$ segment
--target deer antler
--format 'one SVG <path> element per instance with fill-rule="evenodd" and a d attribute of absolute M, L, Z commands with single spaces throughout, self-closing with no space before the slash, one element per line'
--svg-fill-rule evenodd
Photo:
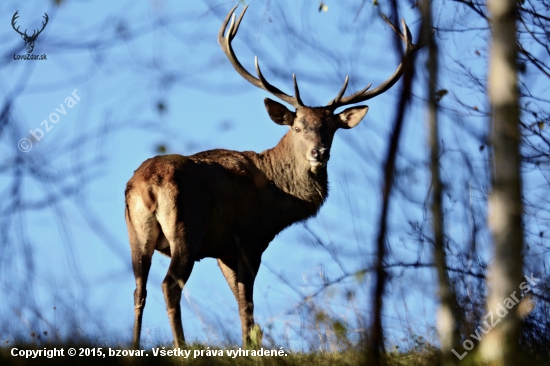
<path fill-rule="evenodd" d="M 373 90 L 368 91 L 372 84 L 370 84 L 365 88 L 353 94 L 343 98 L 350 77 L 346 76 L 343 87 L 335 98 L 326 105 L 334 110 L 342 106 L 362 102 L 375 97 L 383 93 L 392 87 L 400 78 L 404 74 L 403 61 L 399 65 L 394 73 L 385 81 Z M 390 22 L 388 18 L 384 15 L 382 15 L 383 18 L 398 36 L 402 39 L 405 44 L 405 52 L 402 59 L 404 60 L 410 56 L 424 45 L 413 44 L 411 39 L 412 37 L 408 28 L 404 20 L 401 20 L 401 22 L 403 33 L 400 32 L 394 24 Z"/>
<path fill-rule="evenodd" d="M 244 8 L 236 23 L 235 22 L 236 16 L 233 14 L 238 5 L 237 5 L 230 10 L 230 11 L 223 22 L 218 35 L 218 42 L 231 63 L 238 73 L 249 82 L 257 87 L 269 92 L 278 98 L 292 105 L 297 109 L 304 106 L 301 100 L 295 74 L 293 76 L 295 96 L 293 97 L 288 95 L 269 83 L 267 81 L 262 74 L 259 65 L 257 55 L 255 58 L 255 65 L 258 78 L 255 77 L 248 72 L 241 64 L 238 60 L 232 48 L 231 43 L 237 32 L 242 19 L 248 7 L 247 4 Z M 232 19 L 226 36 L 224 37 L 225 31 L 230 18 Z"/>

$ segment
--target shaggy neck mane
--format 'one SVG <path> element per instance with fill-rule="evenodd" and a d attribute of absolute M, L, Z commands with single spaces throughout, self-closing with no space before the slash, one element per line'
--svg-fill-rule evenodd
<path fill-rule="evenodd" d="M 328 183 L 326 166 L 318 169 L 314 174 L 311 170 L 311 166 L 304 156 L 296 156 L 289 131 L 287 132 L 276 146 L 259 154 L 260 160 L 261 168 L 269 179 L 279 188 L 285 192 L 295 197 L 315 205 L 317 211 L 328 196 Z"/>

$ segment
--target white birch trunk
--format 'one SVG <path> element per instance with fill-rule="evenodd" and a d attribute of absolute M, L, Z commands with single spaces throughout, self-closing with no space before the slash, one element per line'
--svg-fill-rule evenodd
<path fill-rule="evenodd" d="M 522 281 L 523 249 L 522 210 L 520 166 L 521 162 L 519 150 L 520 142 L 516 60 L 517 51 L 516 40 L 516 0 L 486 0 L 491 17 L 493 39 L 489 75 L 489 95 L 493 113 L 492 128 L 493 163 L 492 190 L 489 199 L 489 226 L 492 232 L 494 244 L 494 257 L 490 266 L 487 280 L 489 289 L 487 301 L 487 310 L 493 314 L 495 322 L 500 319 L 498 325 L 483 337 L 481 345 L 481 358 L 491 365 L 517 365 L 517 346 L 520 327 L 520 320 L 517 314 L 517 306 L 505 312 L 501 309 L 506 299 L 516 292 L 516 296 L 521 293 L 519 285 Z"/>

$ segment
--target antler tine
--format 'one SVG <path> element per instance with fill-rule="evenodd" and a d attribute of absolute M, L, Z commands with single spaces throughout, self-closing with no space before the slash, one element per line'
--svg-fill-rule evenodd
<path fill-rule="evenodd" d="M 349 76 L 346 76 L 343 87 L 342 88 L 338 94 L 337 97 L 327 104 L 327 106 L 333 106 L 334 108 L 335 109 L 344 104 L 341 104 L 341 99 L 347 87 L 349 79 Z M 347 97 L 347 98 L 351 98 L 351 97 L 360 95 L 367 91 L 372 85 L 372 83 L 369 83 L 365 88 Z"/>
<path fill-rule="evenodd" d="M 414 45 L 411 40 L 412 38 L 410 31 L 402 18 L 401 23 L 403 31 L 399 31 L 395 25 L 384 15 L 382 14 L 383 19 L 402 40 L 405 44 L 405 51 L 403 56 L 403 60 L 399 65 L 396 70 L 389 78 L 374 89 L 368 92 L 372 84 L 369 84 L 366 88 L 346 97 L 342 97 L 347 85 L 348 78 L 344 81 L 344 86 L 336 98 L 327 104 L 327 106 L 336 109 L 342 106 L 362 102 L 373 98 L 385 92 L 393 86 L 400 78 L 403 74 L 404 71 L 403 64 L 404 59 L 409 57 L 424 45 Z"/>
<path fill-rule="evenodd" d="M 294 97 L 290 96 L 283 92 L 279 89 L 268 82 L 262 74 L 259 65 L 258 58 L 256 55 L 255 60 L 255 66 L 258 77 L 260 85 L 253 84 L 269 92 L 277 97 L 282 100 L 292 105 L 297 109 L 300 107 L 304 106 L 299 96 L 299 91 L 295 75 L 293 74 L 294 85 L 295 93 L 296 95 Z"/>
<path fill-rule="evenodd" d="M 234 12 L 234 11 L 238 6 L 238 4 L 232 8 L 225 18 L 220 28 L 218 35 L 218 42 L 221 47 L 223 47 L 224 42 L 224 34 L 227 27 L 227 25 Z M 245 12 L 246 10 L 246 6 L 244 10 Z"/>
<path fill-rule="evenodd" d="M 231 33 L 231 40 L 234 38 L 237 32 L 241 22 L 249 5 L 246 5 L 243 10 L 237 21 L 235 27 Z M 233 24 L 235 19 L 235 15 L 233 15 L 232 24 Z"/>
<path fill-rule="evenodd" d="M 404 36 L 403 35 L 397 28 L 389 19 L 385 14 L 381 14 L 382 18 L 392 29 L 397 35 L 399 35 L 402 40 L 404 40 Z M 403 19 L 401 21 L 403 26 L 404 23 L 405 24 Z"/>
<path fill-rule="evenodd" d="M 304 105 L 301 99 L 297 82 L 296 76 L 293 72 L 292 77 L 293 75 L 294 90 L 295 98 L 297 102 L 300 106 L 304 106 Z"/>
<path fill-rule="evenodd" d="M 248 5 L 244 7 L 242 12 L 237 21 L 235 21 L 235 15 L 233 14 L 238 5 L 232 8 L 224 20 L 218 34 L 218 42 L 231 63 L 237 72 L 250 83 L 259 88 L 269 92 L 278 98 L 292 105 L 297 109 L 300 107 L 304 106 L 300 98 L 298 87 L 295 76 L 293 76 L 294 80 L 294 88 L 296 96 L 293 97 L 288 95 L 269 83 L 262 74 L 259 67 L 258 59 L 256 56 L 255 61 L 256 71 L 258 75 L 257 79 L 244 68 L 237 58 L 230 43 L 237 33 L 239 26 L 248 7 Z M 226 35 L 224 36 L 226 29 L 230 19 L 232 19 Z"/>
<path fill-rule="evenodd" d="M 347 75 L 344 81 L 343 87 L 342 87 L 340 91 L 337 95 L 332 101 L 327 104 L 327 106 L 331 106 L 332 105 L 340 102 L 340 100 L 345 92 L 348 84 L 349 79 L 349 75 Z"/>

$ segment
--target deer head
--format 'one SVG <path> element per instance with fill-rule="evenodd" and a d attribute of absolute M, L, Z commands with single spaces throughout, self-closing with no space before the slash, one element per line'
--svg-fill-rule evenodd
<path fill-rule="evenodd" d="M 332 110 L 323 107 L 313 108 L 305 106 L 297 108 L 294 113 L 281 104 L 266 97 L 264 102 L 270 118 L 277 124 L 289 126 L 290 130 L 288 134 L 293 137 L 291 138 L 294 155 L 297 159 L 305 165 L 309 165 L 311 171 L 315 172 L 320 168 L 325 167 L 330 157 L 330 150 L 335 132 L 339 128 L 343 128 L 347 129 L 355 127 L 362 119 L 366 114 L 368 110 L 367 106 L 352 107 L 338 114 L 334 114 Z"/>
<path fill-rule="evenodd" d="M 234 13 L 236 6 L 228 13 L 218 33 L 218 42 L 236 71 L 249 82 L 259 88 L 267 91 L 283 101 L 293 106 L 296 111 L 291 111 L 281 104 L 268 98 L 264 100 L 266 108 L 271 119 L 277 124 L 289 126 L 296 157 L 310 166 L 311 171 L 315 172 L 320 168 L 325 167 L 330 155 L 330 149 L 334 134 L 338 128 L 350 129 L 358 125 L 368 111 L 368 106 L 357 106 L 349 108 L 336 115 L 335 110 L 343 106 L 359 103 L 370 99 L 383 93 L 392 87 L 403 74 L 403 62 L 399 65 L 394 74 L 376 88 L 370 91 L 371 84 L 354 94 L 344 97 L 349 79 L 346 75 L 343 86 L 337 96 L 324 107 L 308 107 L 301 100 L 296 77 L 293 73 L 294 91 L 294 96 L 290 96 L 269 83 L 264 77 L 260 69 L 257 56 L 254 61 L 258 78 L 252 75 L 241 65 L 232 48 L 231 42 L 236 35 L 242 19 L 249 5 L 246 5 L 237 21 Z M 403 57 L 408 57 L 421 47 L 411 42 L 410 32 L 404 21 L 402 21 L 403 34 L 384 16 L 384 19 L 405 43 L 405 53 Z M 224 37 L 230 18 L 231 22 Z"/>
<path fill-rule="evenodd" d="M 19 26 L 16 27 L 16 20 L 19 16 L 18 15 L 18 10 L 13 15 L 11 23 L 13 28 L 17 33 L 21 35 L 21 37 L 24 41 L 26 46 L 27 53 L 32 53 L 34 48 L 34 44 L 39 34 L 43 31 L 47 24 L 49 19 L 47 13 L 42 17 L 46 20 L 41 24 L 43 24 L 41 30 L 34 30 L 31 36 L 27 35 L 27 29 L 23 32 L 19 31 Z"/>

